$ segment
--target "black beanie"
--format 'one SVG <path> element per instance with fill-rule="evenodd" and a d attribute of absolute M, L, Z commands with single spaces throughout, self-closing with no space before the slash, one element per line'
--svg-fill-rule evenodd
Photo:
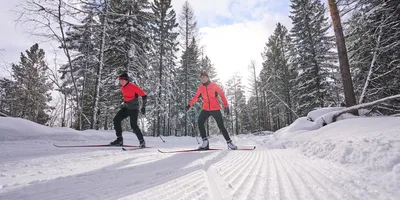
<path fill-rule="evenodd" d="M 204 76 L 209 77 L 207 73 L 208 72 L 201 72 L 200 76 Z"/>
<path fill-rule="evenodd" d="M 128 74 L 124 72 L 125 73 L 123 73 L 119 76 L 119 80 L 129 80 L 129 78 Z"/>

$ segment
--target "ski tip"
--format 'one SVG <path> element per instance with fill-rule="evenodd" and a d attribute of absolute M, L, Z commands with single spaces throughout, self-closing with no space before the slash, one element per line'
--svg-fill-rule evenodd
<path fill-rule="evenodd" d="M 243 148 L 243 149 L 241 149 L 241 150 L 253 150 L 256 149 L 256 146 L 250 147 L 249 148 Z M 240 149 L 239 150 L 240 150 Z"/>

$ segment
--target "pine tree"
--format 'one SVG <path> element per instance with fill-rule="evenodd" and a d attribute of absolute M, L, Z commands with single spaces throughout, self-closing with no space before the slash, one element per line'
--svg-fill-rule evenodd
<path fill-rule="evenodd" d="M 215 68 L 210 59 L 207 55 L 205 57 L 202 52 L 202 56 L 200 60 L 200 70 L 206 72 L 207 72 L 208 75 L 211 81 L 218 83 L 219 82 L 218 75 Z"/>
<path fill-rule="evenodd" d="M 155 113 L 157 120 L 157 136 L 167 131 L 165 125 L 162 131 L 161 129 L 161 120 L 165 121 L 167 116 L 170 115 L 170 106 L 172 95 L 170 90 L 174 84 L 170 78 L 174 72 L 177 47 L 178 43 L 177 41 L 178 33 L 174 31 L 178 25 L 176 22 L 176 15 L 174 10 L 172 9 L 171 0 L 155 0 L 152 4 L 152 9 L 154 17 L 151 27 L 152 31 L 153 46 L 154 52 L 153 63 L 154 69 L 158 78 L 158 87 L 154 88 L 157 92 L 157 99 L 154 109 L 158 111 Z M 167 125 L 170 126 L 170 120 Z"/>
<path fill-rule="evenodd" d="M 15 90 L 12 94 L 17 96 L 11 96 L 11 99 L 14 99 L 12 111 L 11 115 L 17 117 L 21 117 L 40 124 L 46 124 L 49 119 L 47 112 L 50 108 L 47 104 L 51 99 L 50 91 L 52 90 L 52 85 L 48 80 L 46 73 L 48 68 L 45 59 L 45 54 L 42 48 L 41 50 L 38 44 L 34 44 L 30 49 L 25 52 L 26 54 L 21 53 L 21 60 L 19 64 L 13 64 L 12 66 L 13 78 L 15 82 Z"/>
<path fill-rule="evenodd" d="M 237 73 L 235 73 L 232 78 L 228 80 L 227 84 L 227 91 L 226 93 L 227 99 L 230 105 L 230 109 L 232 112 L 229 120 L 231 123 L 231 131 L 237 135 L 243 133 L 246 122 L 245 120 L 247 115 L 246 110 L 246 100 L 245 95 L 244 88 L 241 81 L 241 76 Z"/>
<path fill-rule="evenodd" d="M 116 82 L 116 77 L 123 72 L 127 72 L 130 77 L 130 81 L 139 85 L 147 92 L 144 80 L 149 78 L 150 73 L 149 69 L 151 53 L 151 31 L 150 27 L 152 18 L 152 14 L 150 11 L 150 5 L 147 0 L 133 1 L 126 1 L 110 0 L 108 7 L 109 12 L 106 15 L 107 9 L 103 5 L 102 16 L 108 16 L 103 21 L 102 26 L 106 24 L 106 30 L 104 52 L 104 67 L 101 73 L 102 78 L 99 84 L 101 87 L 99 91 L 99 109 L 97 113 L 98 117 L 96 124 L 106 126 L 112 126 L 112 119 L 115 115 L 115 111 L 123 100 L 118 84 Z M 127 128 L 130 126 L 126 124 Z"/>
<path fill-rule="evenodd" d="M 294 108 L 292 100 L 295 89 L 293 83 L 295 80 L 296 73 L 291 66 L 290 59 L 291 58 L 289 53 L 291 48 L 290 38 L 287 29 L 279 23 L 278 24 L 273 34 L 269 39 L 262 55 L 264 60 L 262 70 L 260 74 L 261 90 L 268 95 L 266 99 L 273 109 L 270 110 L 269 114 L 272 115 L 271 120 L 272 124 L 271 126 L 277 129 L 289 124 L 293 121 L 293 113 Z"/>
<path fill-rule="evenodd" d="M 90 128 L 92 123 L 88 118 L 93 118 L 93 111 L 94 107 L 93 103 L 95 98 L 97 69 L 98 69 L 100 63 L 98 58 L 100 50 L 99 47 L 100 38 L 97 36 L 100 35 L 100 25 L 96 18 L 98 13 L 97 6 L 93 1 L 92 4 L 84 4 L 83 8 L 86 14 L 86 16 L 79 25 L 73 25 L 70 31 L 66 32 L 66 45 L 72 52 L 72 60 L 73 72 L 72 72 L 77 79 L 76 83 L 80 93 L 80 106 L 83 112 L 79 114 L 78 119 L 75 124 L 78 129 L 86 129 Z M 62 79 L 64 79 L 64 89 L 72 87 L 72 80 L 69 71 L 69 66 L 65 65 L 60 70 L 63 74 Z"/>
<path fill-rule="evenodd" d="M 349 53 L 350 66 L 352 70 L 356 93 L 359 103 L 368 102 L 372 101 L 400 93 L 400 82 L 397 80 L 400 75 L 400 57 L 398 53 L 400 50 L 400 19 L 398 1 L 392 0 L 383 2 L 377 0 L 363 1 L 359 0 L 355 2 L 355 7 L 349 20 L 346 24 L 345 29 L 347 36 L 346 41 L 348 45 Z M 381 106 L 380 111 L 388 114 L 398 112 L 399 109 L 389 104 Z M 394 102 L 396 105 L 398 102 Z"/>
<path fill-rule="evenodd" d="M 180 98 L 179 102 L 182 102 L 177 106 L 187 105 L 189 101 L 195 94 L 200 83 L 199 79 L 201 70 L 199 62 L 199 56 L 200 56 L 198 47 L 195 38 L 192 38 L 191 42 L 187 50 L 183 52 L 181 63 L 181 68 L 178 69 L 178 84 L 177 84 L 180 89 Z M 200 104 L 195 104 L 189 112 L 189 115 L 191 122 L 194 122 L 196 117 L 200 112 L 201 108 Z M 184 129 L 187 130 L 186 124 L 187 124 L 187 118 L 185 117 L 183 124 L 186 128 Z M 184 61 L 187 60 L 186 67 L 185 66 Z M 188 116 L 187 115 L 186 111 L 184 116 Z"/>
<path fill-rule="evenodd" d="M 199 51 L 197 45 L 196 36 L 197 28 L 197 24 L 193 10 L 190 5 L 188 1 L 185 1 L 181 13 L 179 17 L 179 30 L 182 40 L 181 45 L 183 52 L 181 62 L 181 68 L 179 71 L 180 74 L 179 77 L 181 83 L 184 83 L 183 90 L 180 94 L 184 95 L 182 100 L 184 104 L 180 104 L 185 106 L 192 96 L 193 90 L 196 90 L 189 86 L 198 82 L 199 73 L 192 74 L 199 70 L 194 70 L 197 66 L 198 60 L 198 53 Z M 183 122 L 185 137 L 187 134 L 187 123 L 188 117 L 186 111 L 185 113 L 184 124 Z M 191 76 L 197 77 L 195 83 Z"/>
<path fill-rule="evenodd" d="M 147 0 L 131 1 L 124 1 L 112 0 L 110 3 L 110 10 L 114 12 L 106 19 L 110 27 L 108 31 L 109 38 L 109 48 L 107 48 L 107 61 L 118 74 L 123 71 L 127 71 L 133 78 L 144 77 L 148 64 L 148 59 L 151 42 L 150 39 L 150 27 L 152 15 L 149 11 L 150 5 Z"/>
<path fill-rule="evenodd" d="M 1 78 L 0 81 L 0 112 L 2 112 L 8 115 L 12 116 L 12 113 L 16 113 L 19 108 L 16 102 L 18 102 L 19 97 L 18 96 L 18 92 L 19 92 L 17 83 L 16 82 L 6 78 Z"/>
<path fill-rule="evenodd" d="M 292 63 L 294 67 L 298 72 L 296 83 L 297 89 L 298 105 L 299 103 L 298 114 L 303 115 L 303 116 L 316 107 L 323 107 L 330 102 L 326 102 L 327 97 L 332 96 L 328 93 L 329 81 L 328 83 L 329 70 L 334 70 L 337 68 L 332 64 L 334 61 L 335 55 L 332 51 L 334 44 L 334 38 L 328 35 L 329 26 L 327 17 L 324 16 L 326 9 L 320 0 L 291 0 L 291 8 L 292 8 L 290 17 L 293 22 L 293 27 L 291 30 L 291 35 L 293 43 L 293 50 L 292 54 L 293 58 Z"/>
<path fill-rule="evenodd" d="M 253 109 L 255 108 L 259 108 L 260 106 L 260 97 L 259 92 L 260 94 L 260 87 L 258 87 L 258 78 L 256 72 L 256 65 L 254 60 L 253 59 L 248 67 L 250 71 L 251 75 L 250 76 L 250 89 L 252 93 L 252 95 L 250 98 L 251 100 L 253 96 L 255 99 L 255 105 L 250 105 L 248 106 L 248 110 L 254 110 L 256 114 L 257 115 L 253 115 L 255 124 L 251 124 L 251 131 L 253 131 L 253 127 L 259 129 L 261 128 L 261 123 L 262 119 L 261 118 L 261 109 Z"/>

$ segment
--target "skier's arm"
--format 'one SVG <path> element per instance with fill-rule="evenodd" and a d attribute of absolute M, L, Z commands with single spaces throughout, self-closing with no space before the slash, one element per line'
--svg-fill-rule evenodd
<path fill-rule="evenodd" d="M 135 85 L 135 93 L 142 97 L 143 102 L 143 106 L 146 106 L 147 102 L 147 96 L 145 92 L 138 86 Z"/>
<path fill-rule="evenodd" d="M 216 90 L 219 95 L 220 96 L 223 103 L 223 105 L 225 108 L 228 107 L 228 103 L 224 93 L 221 88 L 217 85 L 216 86 Z"/>
<path fill-rule="evenodd" d="M 146 94 L 140 87 L 135 85 L 135 88 L 134 89 L 136 94 L 137 94 L 142 97 L 145 97 L 146 95 Z"/>
<path fill-rule="evenodd" d="M 192 99 L 189 103 L 190 107 L 193 106 L 194 102 L 195 104 L 199 98 L 201 94 L 200 87 L 199 87 L 196 93 Z"/>

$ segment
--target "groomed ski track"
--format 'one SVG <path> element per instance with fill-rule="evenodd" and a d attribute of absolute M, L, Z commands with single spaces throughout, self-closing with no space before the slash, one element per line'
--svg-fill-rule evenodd
<path fill-rule="evenodd" d="M 317 199 L 382 199 L 380 195 L 387 199 L 387 194 L 383 188 L 362 176 L 358 170 L 325 160 L 308 158 L 293 149 L 269 149 L 258 145 L 256 150 L 250 151 L 219 151 L 163 154 L 159 153 L 156 148 L 133 151 L 125 151 L 107 148 L 79 150 L 75 149 L 68 150 L 62 149 L 57 149 L 52 152 L 43 150 L 48 155 L 32 156 L 21 159 L 16 158 L 0 162 L 0 199 L 39 199 L 43 200 L 80 199 L 168 199 L 172 200 L 181 199 L 210 199 L 214 200 L 231 199 L 247 200 L 252 199 Z M 21 148 L 8 148 L 0 154 L 13 154 L 12 149 L 16 155 L 21 154 Z"/>

